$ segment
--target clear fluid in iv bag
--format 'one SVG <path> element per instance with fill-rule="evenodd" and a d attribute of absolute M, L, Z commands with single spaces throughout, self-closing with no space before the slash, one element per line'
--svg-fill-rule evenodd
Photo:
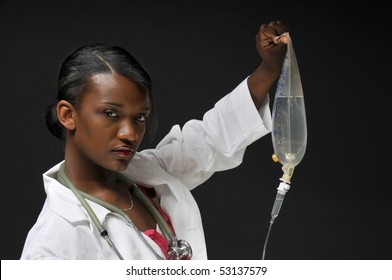
<path fill-rule="evenodd" d="M 274 101 L 273 117 L 272 140 L 275 154 L 277 155 L 279 162 L 283 165 L 297 166 L 303 157 L 306 149 L 307 137 L 307 132 L 304 99 L 303 95 L 301 96 L 277 96 Z"/>

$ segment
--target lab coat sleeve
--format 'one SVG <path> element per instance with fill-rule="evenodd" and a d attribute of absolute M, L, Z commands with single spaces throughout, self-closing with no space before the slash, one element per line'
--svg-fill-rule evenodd
<path fill-rule="evenodd" d="M 143 151 L 144 155 L 156 162 L 169 173 L 184 183 L 190 190 L 204 182 L 215 172 L 234 168 L 241 163 L 247 146 L 271 131 L 271 118 L 268 95 L 262 106 L 257 110 L 252 99 L 245 79 L 230 93 L 217 102 L 213 108 L 206 112 L 201 120 L 189 120 L 182 128 L 178 125 L 173 126 L 171 130 L 154 149 Z"/>

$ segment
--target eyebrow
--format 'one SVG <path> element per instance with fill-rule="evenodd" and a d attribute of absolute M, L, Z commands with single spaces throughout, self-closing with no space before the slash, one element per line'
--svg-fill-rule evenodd
<path fill-rule="evenodd" d="M 100 102 L 102 103 L 118 107 L 122 107 L 120 108 L 124 107 L 123 104 L 112 102 L 107 102 L 103 101 L 105 102 Z M 147 106 L 142 109 L 144 110 L 150 110 L 152 109 L 148 106 Z"/>

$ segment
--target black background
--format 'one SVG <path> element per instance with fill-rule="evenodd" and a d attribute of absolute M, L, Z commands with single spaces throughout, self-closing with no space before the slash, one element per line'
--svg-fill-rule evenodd
<path fill-rule="evenodd" d="M 63 158 L 62 143 L 53 138 L 46 129 L 44 115 L 47 106 L 55 97 L 57 76 L 62 60 L 75 48 L 85 44 L 99 41 L 123 46 L 136 56 L 152 76 L 159 119 L 159 128 L 155 139 L 142 145 L 147 148 L 157 143 L 174 124 L 182 124 L 192 118 L 201 118 L 204 112 L 250 74 L 259 63 L 254 40 L 260 24 L 276 19 L 282 19 L 289 27 L 300 70 L 307 114 L 308 144 L 305 156 L 294 172 L 291 189 L 288 193 L 279 216 L 274 223 L 268 245 L 266 259 L 391 259 L 391 195 L 390 110 L 391 81 L 389 33 L 386 8 L 373 2 L 363 6 L 345 1 L 345 8 L 332 2 L 264 1 L 111 1 L 0 1 L 1 136 L 1 230 L 0 259 L 19 259 L 26 234 L 40 212 L 45 197 L 41 174 Z M 261 259 L 263 246 L 269 223 L 271 209 L 282 172 L 280 165 L 271 161 L 272 142 L 269 134 L 249 146 L 242 165 L 234 169 L 218 173 L 193 192 L 202 214 L 210 259 Z"/>

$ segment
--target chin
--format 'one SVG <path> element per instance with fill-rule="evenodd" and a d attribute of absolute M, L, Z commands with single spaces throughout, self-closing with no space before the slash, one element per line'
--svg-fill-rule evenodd
<path fill-rule="evenodd" d="M 113 165 L 113 169 L 110 169 L 117 172 L 121 172 L 125 170 L 129 165 L 130 161 L 128 159 L 127 161 L 121 160 L 122 161 L 118 161 Z"/>

